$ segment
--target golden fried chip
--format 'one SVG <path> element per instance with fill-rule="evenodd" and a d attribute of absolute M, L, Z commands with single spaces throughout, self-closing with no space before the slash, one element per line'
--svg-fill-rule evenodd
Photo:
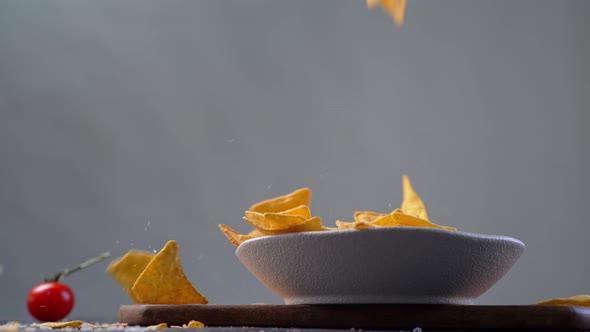
<path fill-rule="evenodd" d="M 254 228 L 260 230 L 262 234 L 266 234 L 265 230 L 277 230 L 284 229 L 298 225 L 304 223 L 308 218 L 303 217 L 298 215 L 290 215 L 279 213 L 261 213 L 253 211 L 246 211 L 245 214 L 246 215 L 243 219 L 247 222 Z"/>
<path fill-rule="evenodd" d="M 237 247 L 242 243 L 247 240 L 254 238 L 253 236 L 245 235 L 239 233 L 235 230 L 228 226 L 223 224 L 218 224 L 219 227 L 223 233 L 233 245 Z"/>
<path fill-rule="evenodd" d="M 188 324 L 184 324 L 183 327 L 186 328 L 203 328 L 205 326 L 202 322 L 194 320 L 191 320 Z"/>
<path fill-rule="evenodd" d="M 590 295 L 578 295 L 567 298 L 560 298 L 552 299 L 535 303 L 537 305 L 548 305 L 571 306 L 581 306 L 590 307 Z"/>
<path fill-rule="evenodd" d="M 132 290 L 133 285 L 141 273 L 155 255 L 155 254 L 149 252 L 137 250 L 131 250 L 124 256 L 111 262 L 106 271 L 106 272 L 110 274 L 114 279 L 127 293 L 134 302 L 138 303 L 135 293 Z"/>
<path fill-rule="evenodd" d="M 422 219 L 429 220 L 424 203 L 414 190 L 409 178 L 406 174 L 402 177 L 403 189 L 403 201 L 401 207 L 402 212 L 411 216 Z"/>
<path fill-rule="evenodd" d="M 256 229 L 255 229 L 251 231 L 247 234 L 247 236 L 255 238 L 253 237 L 259 237 L 264 236 L 261 232 Z"/>
<path fill-rule="evenodd" d="M 204 304 L 208 303 L 208 299 L 196 290 L 187 278 L 183 270 L 176 241 L 170 240 L 166 244 L 154 257 L 143 271 L 136 281 L 132 289 L 138 299 L 138 303 L 147 304 Z"/>
<path fill-rule="evenodd" d="M 314 217 L 306 220 L 304 219 L 301 223 L 279 228 L 266 228 L 262 227 L 248 219 L 246 216 L 242 218 L 249 223 L 253 227 L 260 231 L 264 235 L 278 235 L 287 233 L 291 233 L 313 231 L 323 231 L 327 229 L 323 227 L 322 221 L 320 217 Z"/>
<path fill-rule="evenodd" d="M 153 325 L 146 327 L 146 330 L 152 330 L 167 329 L 168 327 L 167 323 L 159 323 L 161 324 Z"/>
<path fill-rule="evenodd" d="M 265 200 L 255 204 L 250 207 L 249 211 L 262 212 L 260 213 L 271 212 L 279 212 L 287 210 L 302 205 L 310 206 L 311 196 L 311 190 L 308 188 L 301 188 L 290 193 L 286 195 L 273 198 Z"/>
<path fill-rule="evenodd" d="M 336 221 L 337 229 L 343 230 L 341 229 L 365 229 L 375 227 L 369 222 L 363 221 L 361 220 L 353 222 L 349 222 L 338 220 Z"/>
<path fill-rule="evenodd" d="M 395 212 L 391 214 L 391 218 L 394 220 L 395 226 L 404 226 L 423 227 L 436 228 L 441 229 L 452 230 L 456 230 L 456 228 L 445 226 L 438 225 L 431 222 L 423 219 L 417 218 L 413 216 L 399 212 Z"/>
<path fill-rule="evenodd" d="M 405 13 L 407 2 L 406 0 L 367 0 L 367 8 L 372 9 L 378 5 L 380 5 L 386 13 L 387 13 L 394 19 L 395 23 L 399 26 L 403 25 Z"/>
<path fill-rule="evenodd" d="M 40 327 L 49 327 L 53 329 L 70 328 L 79 328 L 82 326 L 83 322 L 80 320 L 74 320 L 74 321 L 54 322 L 48 322 L 40 324 L 37 325 Z"/>
<path fill-rule="evenodd" d="M 391 227 L 398 226 L 398 225 L 397 221 L 392 217 L 393 212 L 389 214 L 383 215 L 372 222 L 372 225 L 376 226 L 385 227 Z"/>
<path fill-rule="evenodd" d="M 354 220 L 358 222 L 362 222 L 371 223 L 375 221 L 377 219 L 381 217 L 386 215 L 386 214 L 369 211 L 356 211 L 354 214 Z"/>
<path fill-rule="evenodd" d="M 278 213 L 285 215 L 294 215 L 303 217 L 307 219 L 311 218 L 311 212 L 308 206 L 304 205 L 301 205 Z"/>

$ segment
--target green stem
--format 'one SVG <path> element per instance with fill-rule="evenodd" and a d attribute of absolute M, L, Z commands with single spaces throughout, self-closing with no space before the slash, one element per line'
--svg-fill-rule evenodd
<path fill-rule="evenodd" d="M 64 270 L 58 273 L 51 278 L 46 278 L 45 281 L 48 282 L 59 282 L 65 277 L 71 274 L 101 261 L 106 258 L 110 256 L 110 252 L 105 252 L 93 258 L 89 259 L 78 265 Z"/>

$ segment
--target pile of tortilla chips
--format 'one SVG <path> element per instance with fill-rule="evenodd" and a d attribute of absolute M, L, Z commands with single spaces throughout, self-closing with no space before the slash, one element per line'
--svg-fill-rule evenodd
<path fill-rule="evenodd" d="M 115 260 L 108 266 L 107 271 L 126 291 L 133 301 L 140 304 L 208 304 L 207 298 L 197 291 L 185 275 L 181 263 L 177 243 L 171 239 L 157 254 L 138 250 L 132 250 L 122 257 Z"/>
<path fill-rule="evenodd" d="M 286 195 L 273 198 L 252 205 L 243 218 L 253 229 L 248 235 L 241 234 L 227 225 L 219 224 L 220 229 L 233 245 L 238 246 L 245 241 L 257 237 L 298 232 L 335 230 L 356 229 L 363 229 L 379 227 L 392 227 L 403 226 L 435 228 L 449 230 L 456 230 L 455 228 L 434 224 L 429 220 L 424 203 L 414 190 L 408 177 L 403 175 L 403 201 L 400 208 L 396 209 L 389 213 L 382 213 L 367 211 L 357 211 L 354 215 L 354 222 L 336 221 L 336 229 L 323 226 L 321 217 L 312 217 L 309 209 L 311 198 L 311 190 L 307 188 L 298 189 Z"/>
<path fill-rule="evenodd" d="M 227 225 L 221 224 L 218 226 L 233 245 L 238 246 L 243 242 L 256 237 L 308 231 L 321 231 L 329 229 L 323 226 L 321 217 L 313 217 L 310 210 L 311 192 L 310 188 L 301 188 L 286 195 L 273 198 L 252 205 L 243 218 L 253 229 L 248 235 L 241 234 Z"/>
<path fill-rule="evenodd" d="M 400 208 L 394 210 L 387 214 L 369 211 L 358 211 L 354 213 L 354 222 L 336 221 L 337 229 L 362 229 L 378 227 L 391 227 L 400 226 L 423 227 L 435 228 L 449 230 L 456 230 L 456 228 L 445 226 L 441 226 L 430 222 L 424 203 L 414 190 L 412 185 L 408 176 L 404 175 L 402 178 L 403 186 L 403 201 Z"/>

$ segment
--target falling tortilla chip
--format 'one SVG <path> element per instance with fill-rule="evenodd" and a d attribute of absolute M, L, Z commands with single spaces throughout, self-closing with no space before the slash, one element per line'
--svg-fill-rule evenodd
<path fill-rule="evenodd" d="M 74 320 L 74 321 L 54 322 L 48 322 L 36 325 L 42 327 L 49 327 L 53 329 L 70 328 L 79 328 L 82 326 L 83 322 L 80 320 Z"/>
<path fill-rule="evenodd" d="M 380 5 L 385 12 L 392 17 L 394 21 L 398 26 L 402 26 L 404 22 L 404 18 L 407 4 L 407 0 L 367 0 L 367 8 L 372 9 L 379 5 Z"/>
<path fill-rule="evenodd" d="M 590 295 L 579 295 L 566 298 L 557 298 L 535 303 L 537 305 L 546 305 L 569 306 L 581 306 L 590 307 Z"/>
<path fill-rule="evenodd" d="M 182 267 L 176 241 L 170 240 L 166 244 L 162 250 L 157 254 L 154 257 L 143 271 L 136 281 L 132 289 L 138 299 L 138 303 L 147 304 L 204 304 L 208 303 L 207 298 L 197 291 L 186 277 Z"/>
<path fill-rule="evenodd" d="M 127 254 L 111 263 L 106 270 L 114 279 L 127 293 L 135 303 L 140 303 L 132 289 L 134 284 L 140 275 L 155 255 L 155 254 L 149 252 L 137 250 L 130 250 Z"/>

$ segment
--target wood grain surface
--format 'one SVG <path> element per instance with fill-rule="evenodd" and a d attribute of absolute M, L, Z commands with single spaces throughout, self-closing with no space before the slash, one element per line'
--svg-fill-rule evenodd
<path fill-rule="evenodd" d="M 308 328 L 394 330 L 420 328 L 424 330 L 457 331 L 509 330 L 562 331 L 577 331 L 590 330 L 590 308 L 582 307 L 553 306 L 515 305 L 502 306 L 460 305 L 272 305 L 259 304 L 238 305 L 122 305 L 119 310 L 119 321 L 133 325 L 147 326 L 164 322 L 170 325 L 181 325 L 197 319 L 209 327 L 224 326 L 247 327 Z"/>

